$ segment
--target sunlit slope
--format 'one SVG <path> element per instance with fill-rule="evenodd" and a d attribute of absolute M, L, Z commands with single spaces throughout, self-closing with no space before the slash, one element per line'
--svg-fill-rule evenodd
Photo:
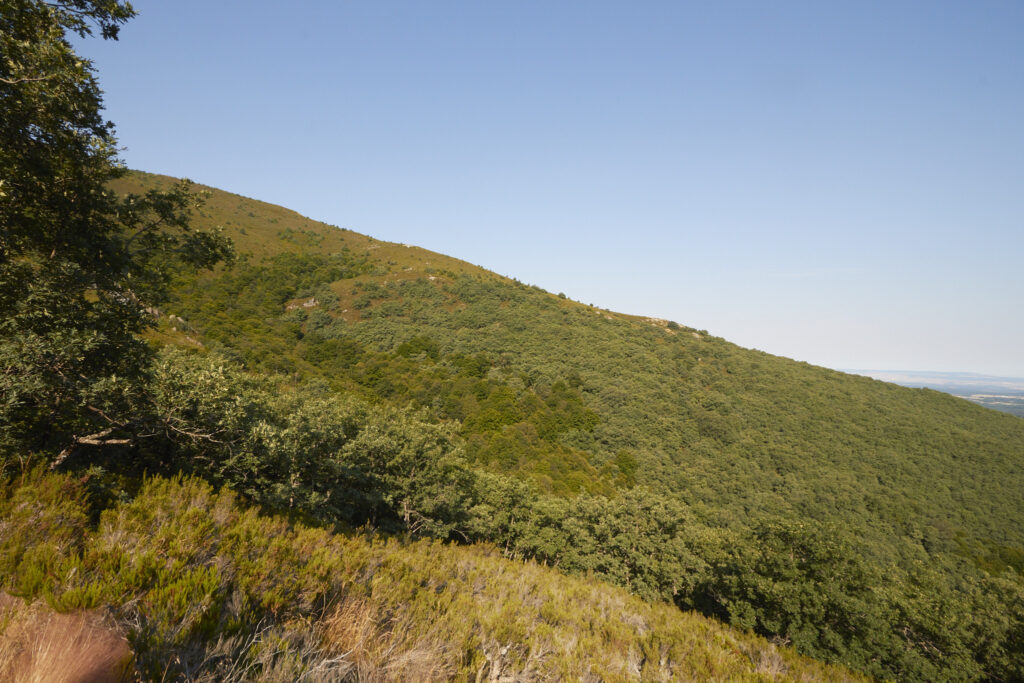
<path fill-rule="evenodd" d="M 59 610 L 103 607 L 128 639 L 141 680 L 316 681 L 369 680 L 866 680 L 839 667 L 827 666 L 695 614 L 646 603 L 624 591 L 593 580 L 567 577 L 539 565 L 506 560 L 491 546 L 458 547 L 427 541 L 405 544 L 303 527 L 237 504 L 235 496 L 193 479 L 149 479 L 134 500 L 105 510 L 97 526 L 90 525 L 84 484 L 71 476 L 33 473 L 0 483 L 0 520 L 5 531 L 0 547 L 0 589 L 28 598 L 44 598 Z M 20 612 L 0 606 L 0 671 L 9 671 L 11 648 L 33 645 L 17 642 Z"/>
<path fill-rule="evenodd" d="M 321 378 L 379 400 L 422 405 L 438 418 L 461 420 L 469 454 L 482 467 L 522 475 L 555 492 L 609 491 L 639 483 L 688 503 L 712 522 L 736 527 L 770 517 L 808 518 L 838 522 L 870 539 L 869 552 L 889 556 L 960 548 L 965 541 L 1024 547 L 1024 421 L 935 391 L 908 389 L 749 350 L 684 326 L 596 309 L 496 275 L 456 259 L 321 224 L 275 206 L 214 190 L 196 225 L 221 225 L 248 258 L 232 269 L 209 276 L 182 278 L 169 311 L 189 321 L 183 325 L 161 323 L 165 335 L 185 331 L 200 343 L 232 350 L 251 365 Z M 167 182 L 171 179 L 135 174 L 123 186 Z"/>

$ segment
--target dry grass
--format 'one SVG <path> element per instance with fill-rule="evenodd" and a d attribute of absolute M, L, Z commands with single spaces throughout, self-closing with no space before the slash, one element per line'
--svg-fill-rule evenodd
<path fill-rule="evenodd" d="M 369 682 L 386 681 L 428 681 L 449 680 L 456 676 L 458 664 L 444 643 L 434 641 L 420 633 L 405 619 L 394 619 L 372 601 L 357 597 L 349 597 L 322 623 L 324 649 L 335 659 L 341 658 L 351 665 L 351 677 L 356 680 Z"/>
<path fill-rule="evenodd" d="M 132 652 L 121 634 L 105 625 L 98 613 L 85 611 L 71 614 L 61 614 L 37 605 L 27 605 L 22 601 L 0 593 L 0 680 L 16 683 L 116 683 L 126 680 L 132 659 Z"/>

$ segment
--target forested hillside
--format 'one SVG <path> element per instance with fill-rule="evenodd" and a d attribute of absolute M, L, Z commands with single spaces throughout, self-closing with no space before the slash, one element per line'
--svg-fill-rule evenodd
<path fill-rule="evenodd" d="M 202 334 L 206 345 L 231 350 L 251 368 L 320 378 L 365 395 L 429 408 L 440 419 L 461 420 L 474 459 L 498 470 L 532 469 L 541 488 L 562 492 L 639 483 L 666 489 L 690 503 L 708 502 L 728 520 L 730 513 L 777 512 L 862 524 L 877 538 L 915 535 L 944 550 L 953 549 L 958 534 L 1016 545 L 1024 545 L 1024 514 L 1016 495 L 1023 481 L 1024 422 L 933 391 L 906 389 L 749 350 L 669 321 L 646 320 L 592 308 L 417 248 L 378 242 L 352 232 L 321 226 L 273 206 L 217 193 L 203 209 L 204 220 L 224 226 L 242 254 L 252 255 L 224 274 L 179 281 L 171 308 Z"/>
<path fill-rule="evenodd" d="M 156 339 L 214 350 L 254 371 L 281 374 L 301 382 L 317 381 L 375 404 L 411 407 L 427 422 L 450 425 L 477 483 L 462 503 L 476 514 L 448 518 L 449 537 L 488 539 L 512 556 L 537 558 L 571 571 L 594 572 L 649 597 L 671 600 L 793 644 L 806 652 L 884 676 L 984 675 L 1002 678 L 1020 669 L 1024 511 L 1018 501 L 1024 478 L 1024 421 L 934 391 L 911 390 L 748 350 L 674 322 L 638 318 L 587 306 L 419 248 L 381 242 L 249 199 L 213 191 L 195 223 L 222 226 L 242 256 L 236 264 L 206 275 L 177 277 Z M 168 184 L 171 180 L 137 173 L 118 187 L 124 191 Z M 998 675 L 988 658 L 1004 660 Z"/>

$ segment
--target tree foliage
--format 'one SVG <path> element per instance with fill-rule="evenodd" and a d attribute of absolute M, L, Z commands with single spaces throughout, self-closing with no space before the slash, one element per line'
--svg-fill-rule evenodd
<path fill-rule="evenodd" d="M 452 426 L 428 423 L 424 415 L 398 408 L 372 406 L 353 397 L 334 394 L 318 382 L 291 387 L 282 376 L 251 375 L 215 353 L 202 355 L 178 351 L 162 353 L 153 371 L 152 390 L 162 438 L 159 451 L 155 440 L 137 455 L 152 469 L 188 470 L 218 484 L 226 484 L 253 501 L 278 510 L 291 510 L 328 524 L 369 525 L 382 530 L 448 538 L 461 528 L 472 491 L 472 478 L 464 463 Z"/>
<path fill-rule="evenodd" d="M 105 38 L 116 39 L 120 25 L 135 13 L 128 3 L 105 0 L 70 0 L 59 2 L 4 0 L 0 5 L 0 396 L 0 448 L 57 449 L 64 458 L 76 447 L 127 444 L 138 434 L 132 415 L 145 402 L 143 381 L 149 353 L 137 334 L 152 323 L 147 307 L 158 305 L 166 294 L 168 265 L 174 260 L 195 267 L 207 267 L 231 255 L 230 242 L 219 232 L 191 230 L 188 216 L 197 199 L 185 182 L 168 192 L 153 191 L 117 198 L 107 184 L 124 173 L 118 161 L 112 125 L 103 118 L 101 94 L 90 62 L 75 54 L 66 36 L 70 32 L 86 37 L 96 30 Z"/>

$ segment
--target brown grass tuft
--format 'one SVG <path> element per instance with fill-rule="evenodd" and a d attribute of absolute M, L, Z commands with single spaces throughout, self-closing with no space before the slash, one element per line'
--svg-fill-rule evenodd
<path fill-rule="evenodd" d="M 119 683 L 126 680 L 132 660 L 132 653 L 126 641 L 119 632 L 104 625 L 101 616 L 94 612 L 62 614 L 38 605 L 27 605 L 22 601 L 0 593 L 0 680 L 16 683 Z"/>
<path fill-rule="evenodd" d="M 447 647 L 443 644 L 418 635 L 404 619 L 389 616 L 370 600 L 349 596 L 323 623 L 323 644 L 335 660 L 342 659 L 349 664 L 356 680 L 369 682 L 398 681 L 431 681 L 448 680 L 455 676 L 457 668 Z"/>

